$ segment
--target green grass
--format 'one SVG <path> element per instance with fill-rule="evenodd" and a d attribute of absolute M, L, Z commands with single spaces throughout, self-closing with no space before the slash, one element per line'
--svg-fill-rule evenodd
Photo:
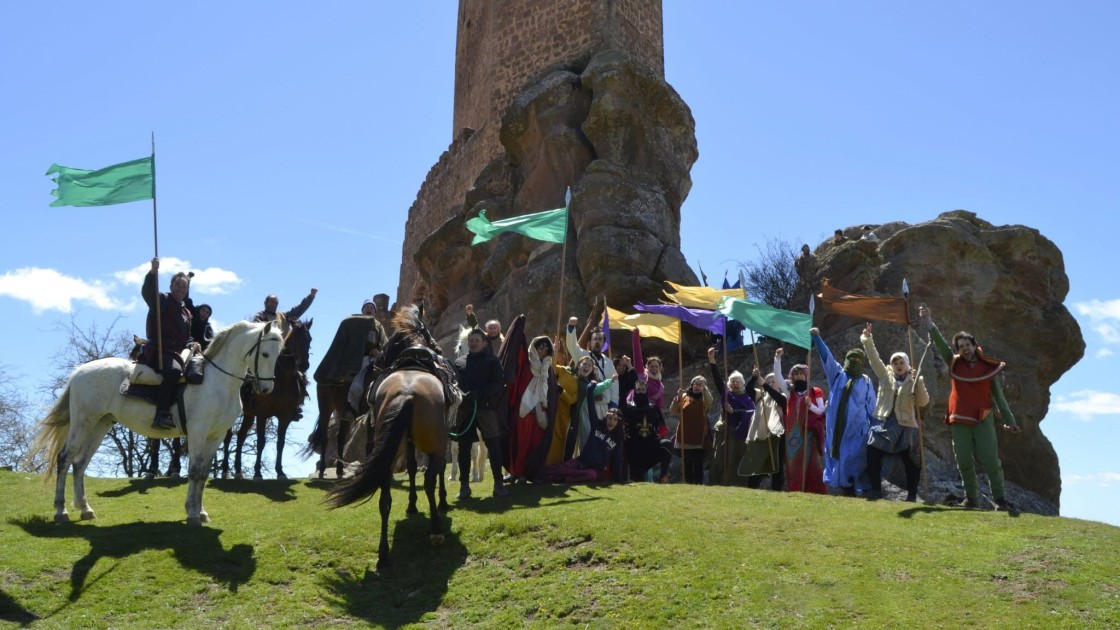
<path fill-rule="evenodd" d="M 54 525 L 51 491 L 38 476 L 0 472 L 0 626 L 80 628 L 373 626 L 492 627 L 912 627 L 1120 627 L 1120 528 L 1072 519 L 961 510 L 930 506 L 722 488 L 667 485 L 515 487 L 509 499 L 478 498 L 450 512 L 445 545 L 428 547 L 426 517 L 405 517 L 406 492 L 396 486 L 390 528 L 392 569 L 375 571 L 378 521 L 376 502 L 328 512 L 320 502 L 325 486 L 303 482 L 210 482 L 204 500 L 213 522 L 197 529 L 184 526 L 185 482 L 90 479 L 88 486 L 97 521 Z"/>

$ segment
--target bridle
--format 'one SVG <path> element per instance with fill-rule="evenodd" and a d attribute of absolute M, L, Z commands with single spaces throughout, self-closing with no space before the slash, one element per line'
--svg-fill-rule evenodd
<path fill-rule="evenodd" d="M 244 358 L 254 353 L 253 365 L 252 369 L 248 370 L 245 377 L 235 375 L 224 369 L 210 358 L 209 356 L 203 355 L 206 362 L 212 365 L 220 372 L 237 380 L 250 383 L 254 393 L 261 393 L 260 385 L 262 381 L 275 381 L 277 377 L 259 377 L 259 366 L 261 350 L 261 344 L 263 340 L 263 336 L 268 327 L 267 326 L 258 333 L 257 339 L 251 348 L 245 353 Z"/>

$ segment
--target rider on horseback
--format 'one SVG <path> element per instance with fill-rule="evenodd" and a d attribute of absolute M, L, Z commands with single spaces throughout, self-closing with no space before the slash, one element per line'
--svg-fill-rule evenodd
<path fill-rule="evenodd" d="M 189 347 L 192 351 L 199 351 L 200 347 L 191 337 L 192 316 L 186 302 L 189 290 L 189 276 L 181 271 L 171 278 L 170 292 L 166 294 L 158 292 L 159 259 L 153 257 L 150 270 L 145 277 L 142 287 L 142 297 L 150 308 L 145 328 L 148 339 L 157 341 L 145 345 L 142 357 L 143 363 L 157 370 L 163 377 L 157 397 L 157 407 L 152 427 L 158 429 L 174 429 L 175 425 L 170 412 L 185 365 L 182 352 Z M 161 336 L 162 340 L 162 357 L 158 351 Z M 159 326 L 156 321 L 158 312 Z"/>

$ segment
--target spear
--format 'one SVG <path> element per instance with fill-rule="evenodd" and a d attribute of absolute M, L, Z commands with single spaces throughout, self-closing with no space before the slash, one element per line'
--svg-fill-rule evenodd
<path fill-rule="evenodd" d="M 928 479 L 924 456 L 924 435 L 923 422 L 915 394 L 921 366 L 930 345 L 928 341 L 915 373 L 914 381 L 911 386 L 915 417 L 918 429 L 919 439 L 919 456 L 923 489 L 923 496 L 928 503 L 930 499 L 928 485 Z M 903 296 L 906 301 L 907 322 L 908 330 L 914 333 L 910 316 L 909 299 L 910 293 L 907 281 L 904 277 L 902 285 Z M 910 357 L 914 357 L 913 335 L 908 334 Z"/>

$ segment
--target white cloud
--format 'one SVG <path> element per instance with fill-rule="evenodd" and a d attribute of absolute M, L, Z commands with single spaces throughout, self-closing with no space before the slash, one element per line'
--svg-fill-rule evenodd
<path fill-rule="evenodd" d="M 116 286 L 114 282 L 88 281 L 64 275 L 53 269 L 32 267 L 18 269 L 0 276 L 0 295 L 4 295 L 29 303 L 36 314 L 51 310 L 63 312 L 72 312 L 75 302 L 86 303 L 102 310 L 130 311 L 140 303 L 138 298 L 121 300 L 111 295 Z"/>
<path fill-rule="evenodd" d="M 1114 472 L 1104 472 L 1079 475 L 1073 475 L 1063 476 L 1062 481 L 1064 485 L 1073 485 L 1086 483 L 1091 484 L 1095 484 L 1100 487 L 1109 487 L 1120 484 L 1120 473 Z"/>
<path fill-rule="evenodd" d="M 1092 329 L 1100 335 L 1105 343 L 1112 344 L 1120 343 L 1120 327 L 1110 322 L 1102 322 L 1094 325 Z"/>
<path fill-rule="evenodd" d="M 1075 303 L 1074 306 L 1078 313 L 1089 317 L 1092 321 L 1111 320 L 1115 320 L 1120 321 L 1120 300 L 1110 300 L 1106 301 L 1098 300 L 1090 300 L 1092 301 Z"/>
<path fill-rule="evenodd" d="M 199 270 L 194 269 L 189 261 L 173 257 L 160 258 L 160 287 L 165 293 L 168 289 L 168 278 L 178 272 L 194 272 L 195 276 L 191 279 L 191 295 L 222 295 L 230 293 L 241 285 L 243 281 L 234 272 L 215 267 Z M 114 277 L 123 284 L 138 288 L 151 267 L 150 261 L 128 270 L 114 273 Z"/>
<path fill-rule="evenodd" d="M 1094 354 L 1094 358 L 1104 358 L 1112 356 L 1115 354 L 1111 349 L 1107 348 L 1099 348 Z"/>
<path fill-rule="evenodd" d="M 54 269 L 30 267 L 4 273 L 0 278 L 0 296 L 6 296 L 29 303 L 36 315 L 47 311 L 72 312 L 77 304 L 87 304 L 99 310 L 122 312 L 130 312 L 144 306 L 138 291 L 150 267 L 150 262 L 127 270 L 113 273 L 110 281 L 84 279 L 65 275 Z M 229 294 L 244 282 L 233 271 L 211 267 L 197 272 L 192 281 L 192 295 L 216 295 Z M 168 290 L 166 278 L 179 271 L 191 271 L 190 261 L 173 258 L 163 258 L 160 265 L 161 290 Z"/>
<path fill-rule="evenodd" d="M 1083 421 L 1088 421 L 1095 416 L 1116 415 L 1120 414 L 1120 394 L 1108 392 L 1089 390 L 1080 390 L 1067 395 L 1059 395 L 1052 405 L 1052 409 L 1072 414 L 1076 418 Z"/>

